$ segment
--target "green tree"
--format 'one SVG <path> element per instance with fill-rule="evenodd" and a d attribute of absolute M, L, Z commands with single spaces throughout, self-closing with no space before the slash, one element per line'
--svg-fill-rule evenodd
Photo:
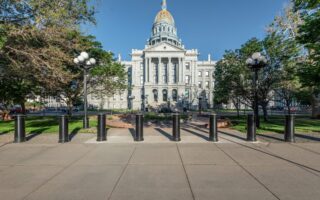
<path fill-rule="evenodd" d="M 25 101 L 30 94 L 37 92 L 38 88 L 42 88 L 50 92 L 54 92 L 68 84 L 78 75 L 74 69 L 72 59 L 76 51 L 79 51 L 83 47 L 78 29 L 78 24 L 86 22 L 94 22 L 94 12 L 93 8 L 89 7 L 87 0 L 63 0 L 59 1 L 41 0 L 4 0 L 0 2 L 0 56 L 1 77 L 11 77 L 10 80 L 4 78 L 0 81 L 4 84 L 17 84 L 11 92 L 16 95 L 7 95 L 9 96 L 19 97 L 19 102 L 23 109 Z"/>
<path fill-rule="evenodd" d="M 309 90 L 312 108 L 312 117 L 320 117 L 320 54 L 320 37 L 319 39 L 320 31 L 320 0 L 292 0 L 298 13 L 300 13 L 303 20 L 303 24 L 299 26 L 299 35 L 297 38 L 300 43 L 308 50 L 307 54 L 304 59 L 301 59 L 301 66 L 298 72 L 301 82 L 303 87 Z"/>
<path fill-rule="evenodd" d="M 242 66 L 238 53 L 234 51 L 226 51 L 224 55 L 222 60 L 217 63 L 215 73 L 215 92 L 214 90 L 215 103 L 220 104 L 227 104 L 231 101 L 237 110 L 237 115 L 240 116 L 240 109 L 241 103 L 246 103 L 244 102 L 250 95 L 248 92 L 248 86 L 246 81 L 244 77 L 248 75 L 247 70 L 243 64 Z"/>
<path fill-rule="evenodd" d="M 273 23 L 270 24 L 268 28 L 268 34 L 274 37 L 278 41 L 275 49 L 271 50 L 274 52 L 273 57 L 278 62 L 279 68 L 278 74 L 280 79 L 275 90 L 275 94 L 284 102 L 289 114 L 291 114 L 291 109 L 293 101 L 297 98 L 301 85 L 298 78 L 297 73 L 300 66 L 299 63 L 300 56 L 303 49 L 301 45 L 299 45 L 296 39 L 299 34 L 298 31 L 298 26 L 302 24 L 302 20 L 299 14 L 294 11 L 293 7 L 294 6 L 290 4 L 284 9 L 284 13 L 281 15 L 276 17 Z"/>

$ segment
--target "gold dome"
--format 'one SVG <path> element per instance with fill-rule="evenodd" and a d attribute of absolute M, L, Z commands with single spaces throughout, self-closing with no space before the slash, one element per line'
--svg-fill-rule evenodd
<path fill-rule="evenodd" d="M 159 23 L 164 22 L 169 24 L 174 25 L 174 23 L 175 23 L 173 18 L 170 12 L 165 9 L 164 9 L 160 11 L 157 15 L 155 19 L 155 23 Z"/>

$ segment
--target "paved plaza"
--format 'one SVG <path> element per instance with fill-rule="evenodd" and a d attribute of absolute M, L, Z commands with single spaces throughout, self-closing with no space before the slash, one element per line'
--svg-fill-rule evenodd
<path fill-rule="evenodd" d="M 93 199 L 98 200 L 103 199 L 122 200 L 131 199 L 142 200 L 173 199 L 182 200 L 195 199 L 206 200 L 241 199 L 245 200 L 276 199 L 318 200 L 320 196 L 320 143 L 315 141 L 301 142 L 292 144 L 281 142 L 271 142 L 260 138 L 260 142 L 254 143 L 247 143 L 242 135 L 227 129 L 221 130 L 219 143 L 212 143 L 207 141 L 208 136 L 205 130 L 200 128 L 196 129 L 182 127 L 182 141 L 178 143 L 170 141 L 171 133 L 170 128 L 145 129 L 145 141 L 141 143 L 134 143 L 132 136 L 132 130 L 122 129 L 109 129 L 108 134 L 108 142 L 96 143 L 94 134 L 81 134 L 75 135 L 69 144 L 57 144 L 57 134 L 51 134 L 37 135 L 24 144 L 13 144 L 0 138 L 0 199 L 8 200 L 15 199 L 45 200 L 58 199 Z"/>

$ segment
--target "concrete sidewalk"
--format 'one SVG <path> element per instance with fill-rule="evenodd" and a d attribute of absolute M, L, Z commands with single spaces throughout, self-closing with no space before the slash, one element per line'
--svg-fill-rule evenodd
<path fill-rule="evenodd" d="M 83 199 L 142 200 L 175 199 L 180 200 L 197 199 L 206 200 L 241 199 L 245 200 L 276 199 L 318 200 L 320 196 L 320 143 L 299 143 L 295 144 L 277 143 L 247 143 L 239 138 L 233 137 L 220 133 L 221 143 L 199 142 L 179 143 L 171 142 L 147 143 L 135 143 L 131 142 L 92 144 L 84 142 L 64 144 L 43 144 L 39 143 L 9 144 L 0 147 L 0 199 L 8 200 L 15 199 L 33 199 L 42 200 L 61 199 L 76 200 Z M 114 132 L 109 136 L 120 137 L 121 132 Z M 154 133 L 146 133 L 149 138 Z M 183 139 L 189 135 L 182 135 Z"/>

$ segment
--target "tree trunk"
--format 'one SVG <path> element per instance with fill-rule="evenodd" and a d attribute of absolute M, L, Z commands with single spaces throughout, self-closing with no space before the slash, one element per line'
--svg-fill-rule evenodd
<path fill-rule="evenodd" d="M 235 100 L 232 100 L 233 103 L 237 111 L 237 117 L 240 118 L 240 104 L 238 100 L 239 99 Z"/>
<path fill-rule="evenodd" d="M 67 107 L 68 105 L 67 114 L 67 115 L 72 116 L 73 103 L 68 103 Z"/>
<path fill-rule="evenodd" d="M 25 115 L 26 113 L 25 101 L 23 99 L 20 103 L 21 107 L 21 114 Z"/>
<path fill-rule="evenodd" d="M 288 110 L 287 113 L 288 111 L 288 115 L 291 115 L 291 105 L 290 100 L 286 100 L 286 106 Z"/>
<path fill-rule="evenodd" d="M 265 123 L 266 122 L 268 121 L 268 117 L 267 104 L 263 104 L 262 107 L 264 119 Z"/>

